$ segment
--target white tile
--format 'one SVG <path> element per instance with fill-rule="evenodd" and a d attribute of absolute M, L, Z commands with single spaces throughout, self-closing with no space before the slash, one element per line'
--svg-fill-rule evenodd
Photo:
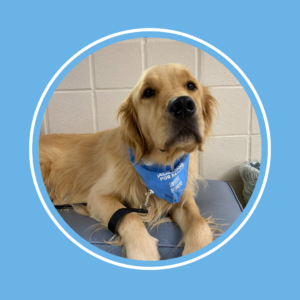
<path fill-rule="evenodd" d="M 136 38 L 134 39 L 130 39 L 119 42 L 117 43 L 133 43 L 131 42 L 141 43 L 142 39 L 143 38 Z"/>
<path fill-rule="evenodd" d="M 129 95 L 130 91 L 130 90 L 126 91 L 97 91 L 96 95 L 97 101 L 97 109 L 98 123 L 98 127 L 99 131 L 116 127 L 118 124 L 116 118 L 116 112 L 123 100 Z"/>
<path fill-rule="evenodd" d="M 246 136 L 244 137 L 225 137 L 211 138 L 205 143 L 204 148 L 205 152 L 204 153 L 203 165 L 205 179 L 213 179 L 227 181 L 240 181 L 241 179 L 239 172 L 239 167 L 243 162 L 247 160 L 247 154 L 248 140 Z"/>
<path fill-rule="evenodd" d="M 170 63 L 179 63 L 185 65 L 195 76 L 195 47 L 181 42 L 175 41 L 165 40 L 165 39 L 161 41 L 156 39 L 147 40 L 146 49 L 146 54 L 147 60 L 146 64 L 148 68 L 155 65 L 164 65 Z"/>
<path fill-rule="evenodd" d="M 115 43 L 97 51 L 94 56 L 95 60 L 95 72 L 96 88 L 131 88 L 137 83 L 142 73 L 142 67 L 141 44 L 139 39 L 137 40 L 134 39 L 123 42 Z"/>
<path fill-rule="evenodd" d="M 252 106 L 252 124 L 251 133 L 254 134 L 260 134 L 260 130 L 258 121 L 256 115 L 254 108 Z"/>
<path fill-rule="evenodd" d="M 242 87 L 240 88 L 219 88 L 217 89 L 211 88 L 212 95 L 215 97 L 219 104 L 219 114 L 215 118 L 213 125 L 213 134 L 218 136 L 223 135 L 239 135 L 248 134 L 249 115 L 250 105 L 250 101 L 246 93 Z"/>
<path fill-rule="evenodd" d="M 261 158 L 261 136 L 259 135 L 254 135 L 256 136 L 251 136 L 251 160 L 260 160 Z"/>
<path fill-rule="evenodd" d="M 68 89 L 87 89 L 91 88 L 90 76 L 89 63 L 89 57 L 87 57 L 72 69 L 66 76 L 62 81 L 58 87 L 57 90 Z"/>
<path fill-rule="evenodd" d="M 200 82 L 205 85 L 209 86 L 230 85 L 237 85 L 241 84 L 239 82 L 231 72 L 221 63 L 216 59 L 207 53 L 203 51 L 201 51 L 201 59 L 202 65 L 200 66 L 200 70 L 201 74 L 200 77 Z"/>
<path fill-rule="evenodd" d="M 147 67 L 158 64 L 164 65 L 171 62 L 180 63 L 186 66 L 194 73 L 199 70 L 201 83 L 210 86 L 224 86 L 239 85 L 239 83 L 229 70 L 210 55 L 198 50 L 199 56 L 198 66 L 196 66 L 196 48 L 187 44 L 173 40 L 158 38 L 149 38 L 143 39 L 139 38 L 123 41 L 99 50 L 94 55 L 96 88 L 101 90 L 97 90 L 95 95 L 96 99 L 95 112 L 99 131 L 118 126 L 116 112 L 120 104 L 128 95 L 131 89 L 137 82 L 142 72 L 143 58 Z M 218 136 L 207 141 L 204 148 L 205 152 L 198 153 L 200 175 L 206 179 L 215 179 L 228 181 L 234 189 L 241 202 L 243 184 L 239 174 L 239 165 L 249 159 L 256 159 L 261 157 L 261 144 L 258 123 L 254 111 L 246 94 L 242 87 L 238 88 L 210 88 L 220 105 L 220 113 L 213 125 L 213 133 Z M 50 133 L 85 133 L 94 131 L 93 113 L 91 92 L 55 92 L 48 106 L 49 125 Z M 59 86 L 57 90 L 84 89 L 91 89 L 90 69 L 89 58 L 86 58 L 73 69 L 65 78 Z M 40 134 L 45 134 L 45 123 L 43 119 Z M 142 43 L 145 47 L 145 57 L 142 56 Z M 249 109 L 252 109 L 252 119 L 249 120 Z"/>
<path fill-rule="evenodd" d="M 87 133 L 94 132 L 93 125 L 93 114 L 91 96 L 90 92 L 79 93 L 75 92 L 71 92 L 69 93 L 54 93 L 48 105 L 49 121 L 50 133 Z"/>

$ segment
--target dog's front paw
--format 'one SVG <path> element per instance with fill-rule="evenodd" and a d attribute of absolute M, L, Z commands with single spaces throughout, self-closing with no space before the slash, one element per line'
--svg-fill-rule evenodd
<path fill-rule="evenodd" d="M 204 247 L 213 241 L 213 235 L 211 230 L 207 224 L 204 225 L 203 224 L 200 228 L 194 227 L 196 228 L 191 228 L 184 238 L 185 242 L 184 250 L 183 251 L 182 255 L 186 255 L 196 251 Z"/>
<path fill-rule="evenodd" d="M 126 245 L 125 244 L 126 257 L 130 259 L 136 260 L 151 261 L 155 261 L 160 260 L 160 256 L 157 247 L 158 240 L 150 236 L 146 239 L 141 239 L 138 241 L 133 242 Z"/>

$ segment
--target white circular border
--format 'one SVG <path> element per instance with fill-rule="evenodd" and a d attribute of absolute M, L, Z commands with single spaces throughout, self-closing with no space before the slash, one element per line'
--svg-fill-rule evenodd
<path fill-rule="evenodd" d="M 240 68 L 227 56 L 217 48 L 202 40 L 191 35 L 177 31 L 164 29 L 152 28 L 141 28 L 139 29 L 128 30 L 109 35 L 90 44 L 79 51 L 68 60 L 56 73 L 52 78 L 46 87 L 37 105 L 33 118 L 30 132 L 29 145 L 29 153 L 30 167 L 35 187 L 41 202 L 50 217 L 56 226 L 60 229 L 63 234 L 79 247 L 91 255 L 106 262 L 122 267 L 141 270 L 157 270 L 170 269 L 192 263 L 209 255 L 220 248 L 236 235 L 245 224 L 253 213 L 257 206 L 261 198 L 268 178 L 271 158 L 271 139 L 267 117 L 261 101 L 255 89 L 250 81 Z M 101 256 L 84 247 L 64 230 L 54 217 L 47 206 L 40 191 L 37 181 L 34 169 L 32 150 L 34 129 L 39 110 L 44 98 L 52 84 L 59 75 L 71 62 L 81 54 L 92 47 L 102 42 L 118 36 L 133 33 L 137 33 L 139 32 L 160 32 L 178 35 L 194 40 L 210 48 L 219 54 L 235 67 L 245 80 L 251 89 L 257 100 L 261 110 L 266 128 L 268 149 L 267 150 L 267 161 L 265 174 L 259 194 L 253 206 L 247 216 L 235 231 L 222 242 L 214 248 L 203 254 L 197 257 L 184 262 L 166 266 L 156 266 L 152 267 L 140 266 L 135 266 L 116 262 Z"/>

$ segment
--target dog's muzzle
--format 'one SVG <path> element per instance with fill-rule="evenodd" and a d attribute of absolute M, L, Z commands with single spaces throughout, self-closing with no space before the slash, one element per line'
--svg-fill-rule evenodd
<path fill-rule="evenodd" d="M 170 132 L 168 138 L 165 143 L 163 150 L 168 148 L 176 143 L 189 143 L 192 137 L 194 137 L 196 143 L 200 144 L 202 140 L 200 135 L 199 126 L 199 121 L 196 113 L 197 109 L 196 105 L 192 98 L 188 96 L 179 96 L 174 98 L 169 101 L 167 108 L 167 113 L 170 117 L 169 120 L 169 124 Z"/>

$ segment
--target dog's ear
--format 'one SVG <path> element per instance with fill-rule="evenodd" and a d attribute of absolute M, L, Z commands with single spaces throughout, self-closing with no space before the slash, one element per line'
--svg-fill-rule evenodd
<path fill-rule="evenodd" d="M 120 126 L 123 140 L 127 145 L 133 149 L 135 156 L 135 162 L 139 161 L 145 154 L 147 150 L 146 142 L 141 132 L 138 120 L 137 114 L 134 108 L 131 93 L 122 103 L 117 112 L 117 117 L 120 121 Z"/>
<path fill-rule="evenodd" d="M 203 110 L 204 128 L 204 132 L 203 143 L 199 145 L 198 149 L 199 151 L 203 151 L 203 146 L 202 146 L 204 142 L 206 137 L 210 135 L 212 128 L 213 119 L 216 114 L 218 111 L 218 103 L 216 99 L 212 96 L 207 87 L 203 86 Z"/>

